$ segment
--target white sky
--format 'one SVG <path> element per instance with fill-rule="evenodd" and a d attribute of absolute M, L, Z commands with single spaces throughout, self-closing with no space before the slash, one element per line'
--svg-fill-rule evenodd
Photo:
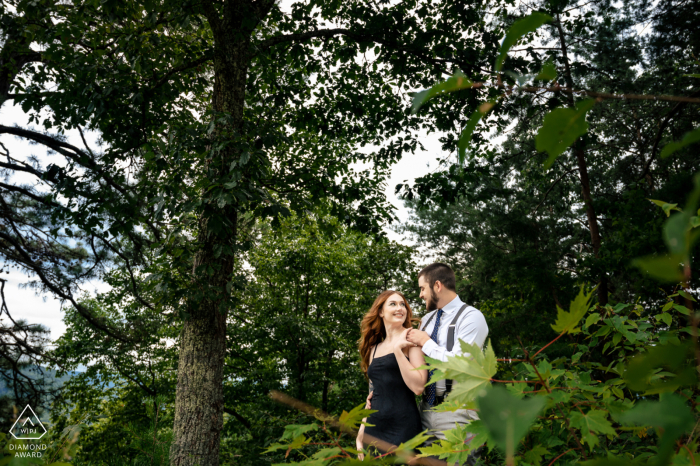
<path fill-rule="evenodd" d="M 1 274 L 0 278 L 8 280 L 5 286 L 5 296 L 9 310 L 15 319 L 24 319 L 31 323 L 39 323 L 51 329 L 51 337 L 53 341 L 66 332 L 60 302 L 49 294 L 37 294 L 34 289 L 21 287 L 32 279 L 14 269 L 10 274 Z M 408 211 L 394 193 L 396 185 L 407 180 L 410 184 L 416 178 L 436 170 L 438 166 L 437 160 L 444 157 L 437 140 L 439 136 L 434 133 L 430 135 L 424 135 L 421 140 L 427 151 L 406 156 L 392 167 L 391 176 L 386 187 L 386 197 L 397 209 L 397 215 L 402 223 L 408 219 Z M 9 150 L 12 156 L 20 158 L 33 154 L 42 159 L 44 166 L 51 162 L 43 147 L 29 144 L 9 135 L 1 135 L 0 140 Z M 0 124 L 11 126 L 16 125 L 27 126 L 27 117 L 19 107 L 7 102 L 0 110 Z M 389 238 L 404 244 L 411 244 L 389 228 L 385 228 Z M 99 282 L 95 282 L 83 287 L 87 291 L 94 293 L 95 289 L 105 290 L 105 285 Z M 82 143 L 77 133 L 69 136 L 69 142 L 81 148 Z M 94 142 L 89 140 L 90 145 Z"/>

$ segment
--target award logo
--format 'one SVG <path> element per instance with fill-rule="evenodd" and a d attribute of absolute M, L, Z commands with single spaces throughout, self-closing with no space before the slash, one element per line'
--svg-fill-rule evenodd
<path fill-rule="evenodd" d="M 10 434 L 17 440 L 37 440 L 47 433 L 46 429 L 31 407 L 27 405 L 15 422 L 10 430 Z"/>

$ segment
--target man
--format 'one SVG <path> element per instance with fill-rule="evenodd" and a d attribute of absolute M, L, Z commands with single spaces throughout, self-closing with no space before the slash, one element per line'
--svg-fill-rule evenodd
<path fill-rule="evenodd" d="M 456 281 L 454 272 L 448 265 L 441 263 L 434 263 L 421 270 L 418 276 L 418 282 L 420 289 L 420 298 L 426 302 L 427 313 L 421 320 L 420 330 L 412 329 L 408 334 L 407 338 L 409 342 L 421 347 L 424 354 L 434 359 L 445 361 L 450 357 L 462 354 L 459 339 L 483 349 L 488 333 L 488 327 L 482 313 L 477 309 L 462 302 L 456 292 Z M 451 388 L 451 381 L 442 380 L 427 386 L 424 392 L 420 409 L 423 428 L 433 437 L 423 446 L 428 446 L 438 439 L 445 439 L 443 432 L 454 428 L 456 423 L 462 425 L 478 418 L 476 412 L 471 410 L 460 410 L 453 412 L 434 412 L 433 408 L 443 402 Z M 467 464 L 475 462 L 477 456 L 471 454 Z M 454 330 L 449 329 L 454 325 Z"/>

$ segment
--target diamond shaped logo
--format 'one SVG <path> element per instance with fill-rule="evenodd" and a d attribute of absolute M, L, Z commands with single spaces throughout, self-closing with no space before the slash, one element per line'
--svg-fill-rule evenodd
<path fill-rule="evenodd" d="M 39 439 L 48 432 L 47 431 L 36 414 L 28 404 L 10 429 L 10 433 L 15 439 L 22 440 L 34 440 Z"/>

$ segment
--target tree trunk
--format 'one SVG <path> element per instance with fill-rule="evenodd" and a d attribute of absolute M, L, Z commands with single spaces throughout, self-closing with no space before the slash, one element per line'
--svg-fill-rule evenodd
<path fill-rule="evenodd" d="M 573 150 L 576 156 L 578 168 L 582 189 L 582 197 L 585 205 L 592 246 L 595 258 L 600 259 L 601 239 L 597 217 L 592 198 L 583 141 L 579 140 L 574 143 Z M 567 84 L 570 89 L 574 89 L 574 85 L 568 58 L 567 46 L 559 15 L 557 15 L 555 24 L 557 28 L 559 36 L 564 66 L 565 67 L 564 74 Z M 604 306 L 608 301 L 608 290 L 607 277 L 604 269 L 600 271 L 597 293 L 599 303 Z M 568 103 L 571 108 L 575 107 L 574 99 L 572 94 L 568 94 Z"/>
<path fill-rule="evenodd" d="M 235 246 L 237 213 L 240 207 L 234 203 L 221 207 L 213 200 L 203 207 L 199 223 L 198 243 L 202 246 L 194 261 L 195 279 L 193 294 L 199 292 L 199 296 L 190 298 L 187 303 L 188 317 L 184 324 L 181 336 L 175 409 L 174 434 L 170 455 L 171 466 L 217 466 L 219 462 L 220 435 L 223 425 L 224 402 L 223 397 L 223 371 L 226 352 L 226 332 L 229 292 L 226 285 L 232 280 L 235 261 L 233 253 L 225 254 L 217 246 Z M 243 19 L 249 20 L 252 16 L 262 19 L 272 6 L 270 1 L 267 11 L 253 10 L 250 2 L 227 2 L 223 4 L 205 0 L 201 6 L 213 31 L 215 47 L 214 58 L 214 86 L 211 105 L 215 112 L 227 114 L 228 118 L 224 124 L 219 118 L 212 138 L 237 138 L 242 130 L 245 87 L 250 56 L 248 52 L 251 34 L 256 24 L 242 26 Z M 241 159 L 235 143 L 219 151 L 212 154 L 208 162 L 211 183 L 224 181 L 230 176 L 229 169 L 232 161 Z M 224 232 L 216 233 L 208 224 L 213 217 L 225 225 Z M 202 269 L 209 269 L 211 273 L 203 273 Z M 242 177 L 246 177 L 245 168 Z"/>
<path fill-rule="evenodd" d="M 226 315 L 219 312 L 217 304 L 210 301 L 209 305 L 200 304 L 197 314 L 185 322 L 180 339 L 178 374 L 175 409 L 174 434 L 170 453 L 172 466 L 210 466 L 219 464 L 219 455 L 220 433 L 223 426 L 223 370 L 226 345 Z"/>
<path fill-rule="evenodd" d="M 328 412 L 329 392 L 331 385 L 329 380 L 331 367 L 333 360 L 334 350 L 330 350 L 327 355 L 326 363 L 326 367 L 324 373 L 324 377 L 322 397 L 322 409 L 324 412 Z"/>

